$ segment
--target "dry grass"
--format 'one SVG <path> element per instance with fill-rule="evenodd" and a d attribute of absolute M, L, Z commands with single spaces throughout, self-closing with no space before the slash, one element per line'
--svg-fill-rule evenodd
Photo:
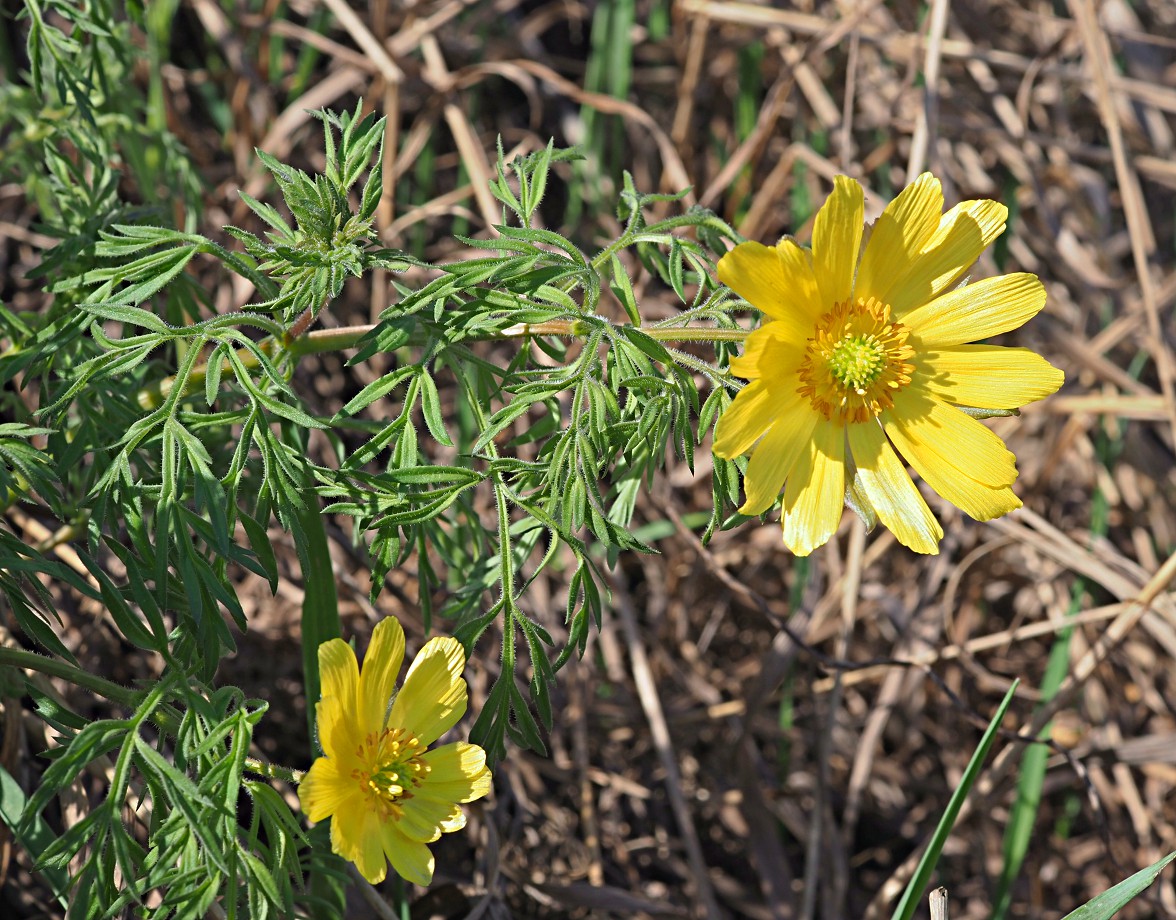
<path fill-rule="evenodd" d="M 389 116 L 387 198 L 380 218 L 387 242 L 439 260 L 455 256 L 454 219 L 485 235 L 497 212 L 483 190 L 496 134 L 510 151 L 577 141 L 583 104 L 611 114 L 639 188 L 693 188 L 690 199 L 719 211 L 749 238 L 808 237 L 807 219 L 839 171 L 862 179 L 873 209 L 924 167 L 942 176 L 948 200 L 1000 197 L 1014 213 L 1004 242 L 975 271 L 1035 271 L 1050 292 L 1045 313 L 1004 342 L 1033 347 L 1067 372 L 1061 395 L 992 425 L 1018 455 L 1025 511 L 982 525 L 935 501 L 948 533 L 938 558 L 915 558 L 882 530 L 862 539 L 851 523 L 804 568 L 787 556 L 775 524 L 741 526 L 703 546 L 679 517 L 706 504 L 706 462 L 667 474 L 642 504 L 643 523 L 670 522 L 659 556 L 625 559 L 613 576 L 613 608 L 588 657 L 564 670 L 548 759 L 515 751 L 498 771 L 495 797 L 475 811 L 470 830 L 438 845 L 438 882 L 422 903 L 420 916 L 605 916 L 886 917 L 998 700 L 1013 678 L 1024 681 L 1006 729 L 1029 734 L 1052 638 L 1081 585 L 1069 680 L 1052 714 L 1054 749 L 1026 867 L 1014 891 L 1013 914 L 1055 918 L 1176 846 L 1176 607 L 1168 590 L 1176 537 L 1176 328 L 1176 7 L 1166 0 L 932 2 L 929 7 L 864 0 L 801 0 L 788 8 L 695 0 L 673 3 L 670 33 L 655 42 L 644 29 L 649 4 L 639 4 L 629 98 L 620 100 L 582 90 L 592 10 L 574 2 L 359 4 L 328 0 L 335 24 L 319 35 L 272 15 L 227 13 L 215 0 L 185 0 L 176 37 L 220 64 L 206 73 L 185 57 L 165 74 L 177 129 L 212 183 L 205 229 L 246 220 L 235 190 L 268 193 L 253 147 L 315 164 L 317 138 L 304 109 L 351 107 L 357 95 Z M 271 698 L 277 715 L 260 732 L 264 753 L 287 760 L 304 752 L 297 646 L 299 578 L 292 550 L 281 592 L 245 582 L 253 629 L 221 677 Z M 938 873 L 956 919 L 988 917 L 1020 747 L 1007 739 L 953 834 Z M 308 92 L 288 103 L 244 39 L 256 29 L 323 52 Z M 369 631 L 365 573 L 344 532 L 335 530 L 345 621 L 361 636 Z M 327 357 L 299 372 L 306 399 L 325 410 L 365 381 Z M 759 105 L 749 126 L 737 125 L 740 50 L 761 42 Z M 74 612 L 68 626 L 81 659 L 109 673 L 112 637 Z M 40 902 L 17 858 L 5 852 L 6 894 L 15 916 L 33 916 Z M 334 309 L 330 322 L 363 322 L 388 301 L 383 278 Z M 211 78 L 232 106 L 232 132 L 213 134 L 194 87 Z M 10 211 L 9 264 L 33 261 L 42 242 Z M 1176 887 L 1164 878 L 1127 917 L 1176 912 Z M 383 609 L 420 628 L 408 577 L 383 595 Z M 422 200 L 396 198 L 428 150 L 436 183 Z M 545 598 L 560 587 L 538 582 L 528 604 L 559 631 Z M 472 664 L 474 707 L 493 677 L 493 661 Z M 151 663 L 124 659 L 122 680 L 150 673 Z M 645 282 L 642 302 L 656 315 L 664 292 Z M 40 294 L 24 286 L 15 302 L 33 308 Z M 21 745 L 0 749 L 14 772 Z M 555 193 L 549 212 L 558 227 L 564 204 Z M 602 222 L 576 231 L 587 246 Z M 34 521 L 11 522 L 35 541 Z M 222 308 L 248 294 L 225 290 Z M 374 916 L 358 901 L 351 917 Z"/>

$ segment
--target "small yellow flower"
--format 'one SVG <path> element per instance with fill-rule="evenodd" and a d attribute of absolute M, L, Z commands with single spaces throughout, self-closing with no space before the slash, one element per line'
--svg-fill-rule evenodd
<path fill-rule="evenodd" d="M 426 844 L 463 827 L 467 821 L 460 805 L 483 797 L 491 788 L 491 776 L 481 747 L 463 741 L 425 750 L 464 715 L 467 703 L 467 686 L 461 675 L 466 660 L 461 644 L 453 638 L 430 639 L 412 663 L 398 694 L 394 690 L 405 647 L 403 629 L 391 616 L 376 625 L 361 674 L 354 651 L 340 639 L 328 640 L 318 650 L 323 696 L 317 706 L 318 737 L 325 756 L 317 758 L 298 789 L 302 809 L 314 823 L 331 817 L 332 851 L 354 862 L 363 876 L 373 884 L 385 879 L 386 858 L 401 877 L 420 885 L 430 884 L 435 862 Z"/>
<path fill-rule="evenodd" d="M 957 407 L 1009 410 L 1056 392 L 1063 382 L 1062 372 L 1028 349 L 968 344 L 1018 327 L 1041 311 L 1046 291 L 1034 274 L 1011 274 L 958 286 L 967 269 L 1004 229 L 1008 209 L 990 200 L 966 201 L 944 214 L 940 182 L 924 173 L 892 202 L 876 222 L 859 261 L 863 231 L 863 191 L 857 181 L 838 175 L 833 191 L 816 216 L 811 251 L 786 238 L 773 247 L 745 241 L 718 262 L 718 278 L 765 315 L 765 323 L 748 337 L 744 353 L 731 361 L 731 372 L 750 381 L 717 423 L 714 453 L 727 459 L 752 451 L 745 478 L 744 514 L 761 514 L 772 506 L 783 487 L 782 525 L 785 545 L 804 556 L 830 539 L 839 522 L 849 483 L 904 545 L 923 553 L 936 553 L 943 531 L 907 473 L 898 453 L 941 496 L 978 520 L 993 519 L 1022 505 L 1010 487 L 1017 477 L 1015 458 L 993 432 Z"/>

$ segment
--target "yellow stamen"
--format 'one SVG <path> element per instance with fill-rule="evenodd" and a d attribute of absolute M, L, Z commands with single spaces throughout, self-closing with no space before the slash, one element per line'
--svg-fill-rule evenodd
<path fill-rule="evenodd" d="M 353 769 L 351 776 L 360 786 L 371 806 L 384 820 L 401 815 L 401 801 L 412 797 L 411 790 L 420 785 L 431 771 L 431 767 L 421 758 L 424 748 L 416 737 L 401 729 L 386 728 L 378 735 L 369 733 L 356 752 L 366 767 Z"/>
<path fill-rule="evenodd" d="M 893 396 L 911 381 L 913 349 L 905 343 L 910 331 L 902 324 L 890 321 L 890 306 L 871 299 L 840 303 L 819 318 L 814 334 L 809 340 L 799 372 L 801 384 L 798 390 L 826 419 L 844 424 L 865 422 L 893 405 Z"/>

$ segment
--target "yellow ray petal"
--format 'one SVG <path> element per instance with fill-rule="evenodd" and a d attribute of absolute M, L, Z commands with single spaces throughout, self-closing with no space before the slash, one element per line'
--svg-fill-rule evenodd
<path fill-rule="evenodd" d="M 844 503 L 845 487 L 845 428 L 823 421 L 816 425 L 812 437 L 806 440 L 804 449 L 789 477 L 785 488 L 783 522 L 783 536 L 785 544 L 796 556 L 806 556 L 827 541 L 837 529 Z"/>
<path fill-rule="evenodd" d="M 738 245 L 720 259 L 717 269 L 719 279 L 750 304 L 785 327 L 789 336 L 802 341 L 810 333 L 807 309 L 797 309 L 796 302 L 804 297 L 803 287 L 798 288 L 794 280 L 790 282 L 792 267 L 786 272 L 785 263 L 775 249 L 753 241 L 747 241 Z"/>
<path fill-rule="evenodd" d="M 847 427 L 850 449 L 868 498 L 882 523 L 906 546 L 919 553 L 934 554 L 938 552 L 938 543 L 943 535 L 942 529 L 877 423 L 872 421 Z"/>
<path fill-rule="evenodd" d="M 411 840 L 427 843 L 437 840 L 442 834 L 461 830 L 466 824 L 466 816 L 460 805 L 453 801 L 424 794 L 415 794 L 411 797 L 403 801 L 403 815 L 398 824 L 402 833 Z"/>
<path fill-rule="evenodd" d="M 1043 398 L 1057 391 L 1065 380 L 1063 372 L 1029 349 L 984 345 L 960 345 L 922 354 L 916 363 L 921 384 L 931 393 L 952 404 L 987 409 L 1013 409 Z"/>
<path fill-rule="evenodd" d="M 439 806 L 443 806 L 449 810 L 440 820 L 438 825 L 442 833 L 453 833 L 461 830 L 466 826 L 467 817 L 463 809 L 453 800 L 445 796 L 433 796 L 425 786 L 415 795 L 413 801 L 426 801 L 435 802 Z"/>
<path fill-rule="evenodd" d="M 779 416 L 779 399 L 763 381 L 755 380 L 737 394 L 734 400 L 717 422 L 713 451 L 718 457 L 731 458 L 747 452 L 752 446 L 771 426 Z"/>
<path fill-rule="evenodd" d="M 310 821 L 318 823 L 334 814 L 350 809 L 355 810 L 364 808 L 363 798 L 357 782 L 347 774 L 340 772 L 339 763 L 332 759 L 320 757 L 316 759 L 298 787 L 300 806 Z"/>
<path fill-rule="evenodd" d="M 889 303 L 888 297 L 894 280 L 909 270 L 927 242 L 938 227 L 942 216 L 944 200 L 939 180 L 930 173 L 923 173 L 893 200 L 874 224 L 859 267 L 854 297 L 866 299 L 872 296 L 883 303 Z"/>
<path fill-rule="evenodd" d="M 490 791 L 492 784 L 492 776 L 485 764 L 485 751 L 478 746 L 464 742 L 455 742 L 429 751 L 421 757 L 431 767 L 427 780 L 421 788 L 421 794 L 453 802 L 467 803 L 482 797 Z"/>
<path fill-rule="evenodd" d="M 411 840 L 402 833 L 395 824 L 390 822 L 383 827 L 380 840 L 384 854 L 395 870 L 402 878 L 417 885 L 426 886 L 431 882 L 434 870 L 434 859 L 427 846 L 423 843 Z"/>
<path fill-rule="evenodd" d="M 390 825 L 383 824 L 374 811 L 364 807 L 344 810 L 335 814 L 331 820 L 332 851 L 354 863 L 362 876 L 373 885 L 382 882 L 386 876 L 387 865 L 381 845 L 381 831 Z"/>
<path fill-rule="evenodd" d="M 430 744 L 456 723 L 465 712 L 467 703 L 467 687 L 460 675 L 465 665 L 465 655 L 461 643 L 450 637 L 437 637 L 428 641 L 410 666 L 401 689 L 397 696 L 388 720 L 389 725 L 406 729 L 424 745 Z"/>
<path fill-rule="evenodd" d="M 789 237 L 784 237 L 777 243 L 776 250 L 781 262 L 784 275 L 785 297 L 786 303 L 806 320 L 811 323 L 830 308 L 823 302 L 813 269 L 812 253 Z"/>
<path fill-rule="evenodd" d="M 451 823 L 456 820 L 455 815 L 462 815 L 461 809 L 457 804 L 414 794 L 401 800 L 402 814 L 397 822 L 399 830 L 409 839 L 423 843 L 433 842 L 442 835 L 442 823 Z"/>
<path fill-rule="evenodd" d="M 935 297 L 959 281 L 984 250 L 1004 230 L 1007 209 L 1003 204 L 987 200 L 963 202 L 945 214 L 936 232 L 926 244 L 923 253 L 914 259 L 909 269 L 896 278 L 888 293 L 888 300 L 895 318 L 906 323 L 905 314 Z"/>
<path fill-rule="evenodd" d="M 896 400 L 894 407 L 884 415 L 897 420 L 909 437 L 925 445 L 927 449 L 941 456 L 965 470 L 969 478 L 992 488 L 1001 488 L 1011 485 L 1017 477 L 1016 459 L 1001 439 L 981 422 L 936 398 L 917 381 L 913 382 Z"/>
<path fill-rule="evenodd" d="M 803 358 L 807 338 L 813 334 L 813 328 L 809 326 L 803 338 L 798 340 L 788 324 L 772 321 L 751 332 L 745 341 L 743 354 L 732 359 L 729 366 L 732 373 L 749 380 L 768 378 L 779 380 L 794 376 Z"/>
<path fill-rule="evenodd" d="M 356 734 L 354 722 L 358 698 L 359 669 L 354 652 L 342 639 L 336 638 L 320 644 L 318 652 L 322 697 L 316 708 L 319 742 L 328 757 L 340 757 L 354 749 L 353 740 Z"/>
<path fill-rule="evenodd" d="M 405 644 L 403 630 L 395 617 L 385 617 L 375 628 L 361 670 L 359 691 L 361 703 L 360 722 L 366 731 L 379 732 L 384 728 L 385 720 L 403 658 Z"/>
<path fill-rule="evenodd" d="M 776 421 L 768 433 L 753 451 L 744 478 L 745 502 L 739 510 L 742 514 L 753 515 L 763 513 L 775 502 L 786 479 L 792 472 L 798 460 L 805 452 L 818 419 L 808 402 L 792 393 L 779 407 Z"/>
<path fill-rule="evenodd" d="M 864 212 L 863 192 L 860 184 L 845 176 L 835 176 L 834 188 L 815 218 L 812 241 L 813 268 L 822 301 L 826 310 L 849 299 L 853 292 L 854 280 L 863 228 Z"/>
<path fill-rule="evenodd" d="M 1037 277 L 1027 273 L 1016 273 L 981 280 L 950 291 L 909 313 L 901 321 L 912 330 L 912 342 L 919 351 L 935 350 L 978 340 L 1020 327 L 1043 308 L 1046 297 L 1045 289 Z"/>
<path fill-rule="evenodd" d="M 1001 468 L 1011 461 L 999 456 L 975 456 L 955 438 L 973 431 L 972 425 L 986 431 L 1003 448 L 1003 443 L 979 423 L 952 407 L 938 404 L 941 408 L 920 416 L 902 417 L 898 407 L 882 415 L 884 428 L 894 445 L 906 460 L 939 495 L 977 520 L 991 520 L 1021 506 L 1021 502 L 1008 486 L 1012 479 L 1003 485 L 992 485 L 977 480 L 976 475 L 981 469 L 991 478 L 1003 478 L 993 475 L 992 467 Z M 933 414 L 938 421 L 965 419 L 972 424 L 949 429 L 928 420 Z"/>

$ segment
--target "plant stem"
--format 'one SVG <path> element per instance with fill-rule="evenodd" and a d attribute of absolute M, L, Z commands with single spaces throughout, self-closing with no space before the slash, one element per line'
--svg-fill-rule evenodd
<path fill-rule="evenodd" d="M 314 330 L 283 342 L 286 352 L 296 359 L 304 355 L 343 350 L 354 346 L 374 329 L 375 324 Z M 686 325 L 681 327 L 636 327 L 647 336 L 661 342 L 743 342 L 749 334 L 749 330 Z M 587 334 L 590 326 L 582 320 L 558 320 L 532 324 L 518 324 L 482 337 L 488 339 L 515 339 L 549 335 L 579 337 Z M 170 394 L 176 378 L 168 377 L 156 384 L 145 388 L 138 393 L 138 402 L 145 409 L 156 409 Z M 195 391 L 203 384 L 209 370 L 206 363 L 195 367 L 188 376 L 185 396 Z M 242 348 L 236 354 L 246 368 L 256 368 L 259 359 L 251 352 Z M 276 352 L 275 340 L 269 339 L 261 344 L 261 349 L 272 355 Z M 232 367 L 226 359 L 221 367 L 232 374 Z M 291 330 L 302 322 L 301 316 Z"/>
<path fill-rule="evenodd" d="M 0 646 L 0 667 L 11 667 L 32 670 L 68 681 L 130 708 L 137 707 L 141 696 L 139 692 L 89 673 L 74 665 L 21 649 Z"/>
<path fill-rule="evenodd" d="M 245 769 L 254 774 L 265 778 L 282 780 L 295 785 L 299 784 L 305 776 L 307 771 L 296 770 L 279 765 L 265 762 L 255 758 L 250 757 L 245 759 Z"/>

